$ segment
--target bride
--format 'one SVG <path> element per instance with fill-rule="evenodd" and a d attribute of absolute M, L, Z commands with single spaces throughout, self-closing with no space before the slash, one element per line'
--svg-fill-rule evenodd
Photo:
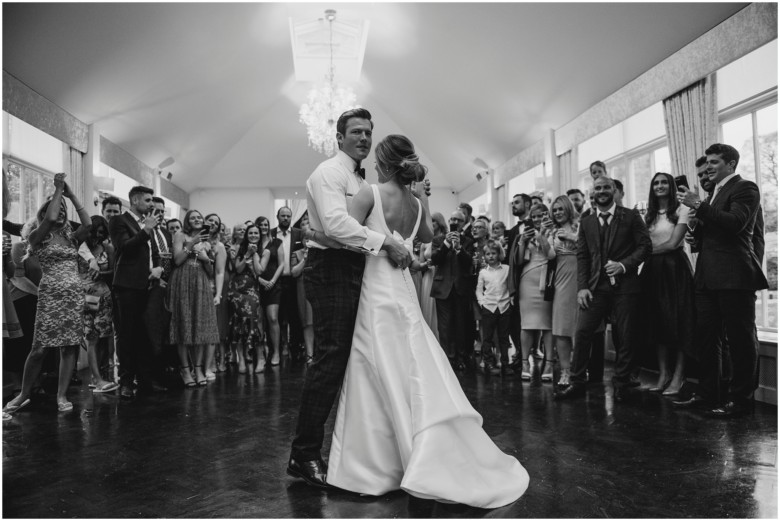
<path fill-rule="evenodd" d="M 327 482 L 335 487 L 375 496 L 401 489 L 416 497 L 486 508 L 500 507 L 516 500 L 525 492 L 529 481 L 528 473 L 515 458 L 501 452 L 482 429 L 482 419 L 467 400 L 443 350 L 423 318 L 409 271 L 395 268 L 386 255 L 367 256 L 351 352 L 341 392 L 330 455 Z M 364 184 L 353 200 L 349 214 L 372 230 L 395 236 L 411 249 L 415 235 L 424 243 L 432 241 L 431 219 L 426 195 L 421 185 L 427 169 L 419 163 L 412 144 L 405 136 L 391 135 L 380 142 L 375 151 L 379 186 Z M 413 181 L 418 181 L 415 194 L 410 187 Z"/>

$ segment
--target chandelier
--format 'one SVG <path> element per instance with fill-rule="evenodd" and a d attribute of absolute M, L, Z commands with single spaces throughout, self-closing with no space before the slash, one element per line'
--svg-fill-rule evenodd
<path fill-rule="evenodd" d="M 336 130 L 336 123 L 340 115 L 347 110 L 357 107 L 355 93 L 347 86 L 336 84 L 335 80 L 333 60 L 333 24 L 337 11 L 330 9 L 325 11 L 325 16 L 329 23 L 330 33 L 330 63 L 329 72 L 324 82 L 314 87 L 307 96 L 307 102 L 302 105 L 299 112 L 299 121 L 307 127 L 308 142 L 310 147 L 328 156 L 334 155 L 337 149 Z"/>

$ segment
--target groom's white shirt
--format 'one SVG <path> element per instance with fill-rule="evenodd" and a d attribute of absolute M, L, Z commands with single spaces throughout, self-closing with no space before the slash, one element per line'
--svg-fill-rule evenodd
<path fill-rule="evenodd" d="M 357 163 L 340 149 L 335 156 L 321 163 L 307 180 L 307 202 L 311 229 L 322 231 L 329 237 L 348 247 L 356 248 L 375 255 L 380 251 L 385 238 L 383 234 L 367 229 L 348 214 L 348 205 L 366 181 L 354 172 Z M 327 248 L 311 240 L 310 246 L 321 249 Z"/>

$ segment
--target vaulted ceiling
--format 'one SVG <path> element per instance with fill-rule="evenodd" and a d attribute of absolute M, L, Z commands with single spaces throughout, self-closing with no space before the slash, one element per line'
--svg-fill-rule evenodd
<path fill-rule="evenodd" d="M 742 3 L 627 3 L 623 4 L 445 3 L 291 3 L 45 4 L 3 3 L 3 69 L 87 124 L 97 124 L 101 134 L 154 168 L 171 156 L 174 182 L 186 190 L 215 187 L 267 187 L 281 191 L 302 186 L 315 165 L 325 157 L 308 147 L 305 129 L 298 121 L 298 111 L 312 85 L 295 79 L 289 20 L 316 20 L 328 8 L 337 9 L 339 20 L 370 20 L 360 81 L 353 83 L 360 104 L 373 112 L 376 142 L 391 132 L 409 135 L 430 168 L 432 183 L 459 191 L 473 182 L 476 171 L 496 167 L 570 120 L 746 6 Z"/>

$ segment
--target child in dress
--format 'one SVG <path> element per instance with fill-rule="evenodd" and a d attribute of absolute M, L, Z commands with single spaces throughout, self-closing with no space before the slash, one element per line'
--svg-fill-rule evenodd
<path fill-rule="evenodd" d="M 484 371 L 488 375 L 504 374 L 508 365 L 510 313 L 511 300 L 509 292 L 508 277 L 509 271 L 508 266 L 501 263 L 504 258 L 504 251 L 499 241 L 491 240 L 483 247 L 484 257 L 487 266 L 479 272 L 476 292 L 476 296 L 481 312 L 481 325 L 483 344 Z M 501 366 L 500 370 L 496 365 L 495 341 L 497 335 Z"/>

